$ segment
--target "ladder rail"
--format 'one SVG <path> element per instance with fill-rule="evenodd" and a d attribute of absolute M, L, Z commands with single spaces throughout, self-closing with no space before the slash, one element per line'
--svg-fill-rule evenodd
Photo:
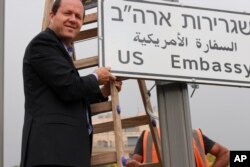
<path fill-rule="evenodd" d="M 160 164 L 162 164 L 162 156 L 160 140 L 160 136 L 159 136 L 157 128 L 152 121 L 154 121 L 149 114 L 149 113 L 153 113 L 153 109 L 151 104 L 150 97 L 149 97 L 147 89 L 145 80 L 139 79 L 137 80 L 139 87 L 140 91 L 146 113 L 151 120 L 150 124 L 149 125 L 150 130 L 152 135 L 153 140 L 156 150 Z"/>
<path fill-rule="evenodd" d="M 42 30 L 45 30 L 49 24 L 50 20 L 49 16 L 50 10 L 51 9 L 53 4 L 53 0 L 46 0 L 45 3 L 44 11 L 42 25 Z"/>

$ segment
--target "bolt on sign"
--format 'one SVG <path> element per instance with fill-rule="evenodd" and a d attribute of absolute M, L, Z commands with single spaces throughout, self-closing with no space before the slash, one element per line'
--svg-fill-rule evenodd
<path fill-rule="evenodd" d="M 157 1 L 111 0 L 100 0 L 98 6 L 98 18 L 99 58 L 100 66 L 111 66 L 112 73 L 118 76 L 159 80 L 178 81 L 202 83 L 246 87 L 250 87 L 250 13 L 223 10 L 181 5 Z"/>

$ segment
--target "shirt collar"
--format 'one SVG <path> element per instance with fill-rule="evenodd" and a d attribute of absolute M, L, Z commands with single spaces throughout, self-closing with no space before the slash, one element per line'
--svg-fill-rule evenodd
<path fill-rule="evenodd" d="M 70 57 L 74 56 L 73 55 L 73 52 L 74 50 L 72 46 L 68 47 L 63 43 L 64 46 Z"/>

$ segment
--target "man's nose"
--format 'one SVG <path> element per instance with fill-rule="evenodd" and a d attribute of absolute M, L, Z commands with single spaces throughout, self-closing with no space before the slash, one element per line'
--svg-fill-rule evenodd
<path fill-rule="evenodd" d="M 76 22 L 76 17 L 73 13 L 71 16 L 70 14 L 70 21 L 75 22 Z"/>

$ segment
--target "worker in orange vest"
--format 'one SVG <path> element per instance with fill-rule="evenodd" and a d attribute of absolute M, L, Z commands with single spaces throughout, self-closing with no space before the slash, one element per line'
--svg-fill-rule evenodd
<path fill-rule="evenodd" d="M 193 130 L 193 145 L 195 158 L 197 167 L 209 167 L 208 160 L 207 162 L 206 154 L 209 153 L 215 156 L 216 158 L 212 166 L 213 167 L 227 167 L 229 163 L 229 150 L 223 146 L 218 143 L 215 142 L 204 135 L 202 133 L 200 129 L 195 129 L 197 130 Z M 142 163 L 154 163 L 158 162 L 158 159 L 156 151 L 153 142 L 152 137 L 150 132 L 145 130 L 141 135 L 138 141 L 137 142 L 132 159 L 128 159 L 126 163 L 126 167 L 138 167 Z M 159 129 L 158 127 L 158 131 L 159 133 Z"/>

